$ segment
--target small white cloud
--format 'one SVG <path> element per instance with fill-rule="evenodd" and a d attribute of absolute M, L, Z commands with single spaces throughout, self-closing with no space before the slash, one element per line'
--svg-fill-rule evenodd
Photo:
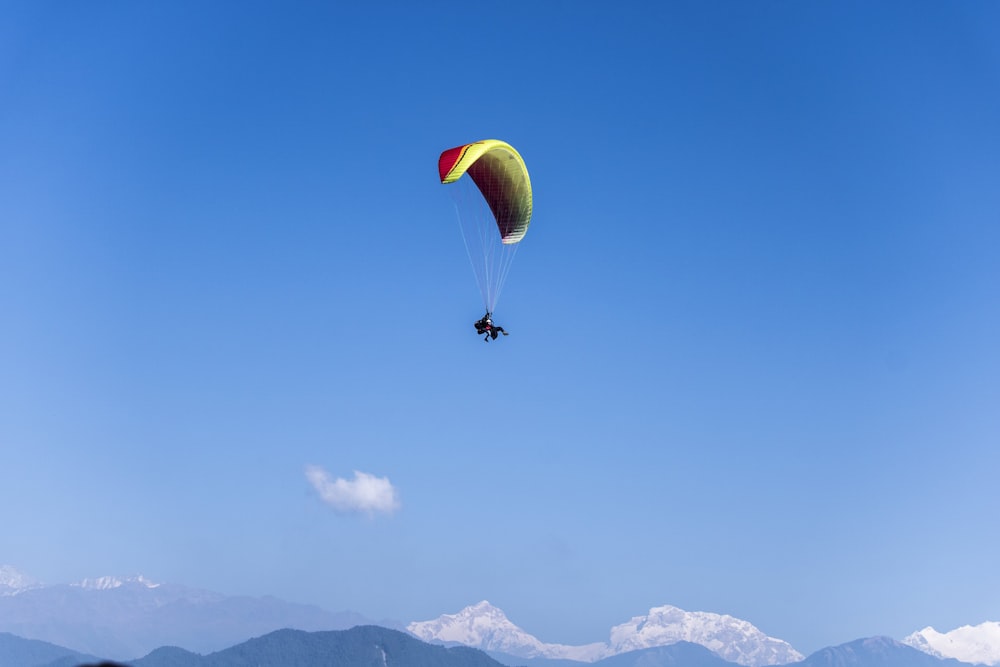
<path fill-rule="evenodd" d="M 364 472 L 354 471 L 354 480 L 348 480 L 341 478 L 332 479 L 326 471 L 318 466 L 311 465 L 306 467 L 305 474 L 307 479 L 317 491 L 321 499 L 340 513 L 362 513 L 370 516 L 377 513 L 390 514 L 399 509 L 400 505 L 397 492 L 387 477 L 380 478 Z"/>

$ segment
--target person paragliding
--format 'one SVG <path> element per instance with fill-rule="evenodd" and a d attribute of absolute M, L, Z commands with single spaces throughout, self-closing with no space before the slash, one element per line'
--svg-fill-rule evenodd
<path fill-rule="evenodd" d="M 484 340 L 496 339 L 499 334 L 508 335 L 504 329 L 493 324 L 492 314 L 520 242 L 525 236 L 532 216 L 533 204 L 531 183 L 523 159 L 513 147 L 502 141 L 490 139 L 460 146 L 443 151 L 439 158 L 439 175 L 442 184 L 467 183 L 467 187 L 453 186 L 461 231 L 486 310 L 485 316 L 475 323 L 477 334 L 484 335 Z"/>
<path fill-rule="evenodd" d="M 488 343 L 490 339 L 496 340 L 499 334 L 510 335 L 501 327 L 493 324 L 491 317 L 491 313 L 487 311 L 485 315 L 474 324 L 478 335 L 484 335 L 484 341 Z"/>

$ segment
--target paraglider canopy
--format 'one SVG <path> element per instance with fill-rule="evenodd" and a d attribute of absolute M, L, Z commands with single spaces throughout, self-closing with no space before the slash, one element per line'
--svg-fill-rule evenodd
<path fill-rule="evenodd" d="M 530 181 L 524 161 L 515 149 L 505 142 L 490 139 L 460 146 L 444 151 L 439 158 L 439 173 L 442 184 L 453 183 L 467 173 L 475 183 L 493 214 L 500 236 L 501 243 L 508 245 L 518 243 L 525 235 L 532 216 L 532 194 Z"/>
<path fill-rule="evenodd" d="M 532 215 L 532 189 L 525 162 L 513 147 L 502 141 L 491 139 L 467 144 L 446 150 L 439 157 L 439 175 L 442 184 L 451 184 L 448 189 L 454 198 L 459 225 L 472 268 L 487 312 L 494 310 L 520 242 L 526 234 Z"/>

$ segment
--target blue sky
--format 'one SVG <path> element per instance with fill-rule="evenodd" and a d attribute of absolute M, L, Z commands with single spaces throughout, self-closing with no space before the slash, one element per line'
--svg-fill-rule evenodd
<path fill-rule="evenodd" d="M 1000 7 L 990 2 L 698 2 L 601 4 L 554 2 L 378 4 L 48 2 L 5 4 L 0 31 L 0 322 L 0 559 L 50 583 L 129 572 L 234 594 L 268 595 L 386 618 L 421 621 L 487 598 L 544 642 L 605 641 L 609 627 L 658 605 L 734 614 L 805 652 L 857 638 L 1000 619 L 996 478 L 1000 458 Z M 535 215 L 495 314 L 512 335 L 486 347 L 471 329 L 482 310 L 451 205 L 435 169 L 440 150 L 486 137 L 508 140 L 526 159 L 534 187 Z M 356 472 L 396 494 L 380 511 L 354 513 L 336 489 L 350 491 Z"/>

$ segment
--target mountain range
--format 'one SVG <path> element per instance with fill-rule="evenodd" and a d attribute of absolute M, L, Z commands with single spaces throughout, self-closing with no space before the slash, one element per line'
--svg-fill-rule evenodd
<path fill-rule="evenodd" d="M 288 629 L 275 631 L 222 650 L 203 655 L 175 647 L 161 647 L 140 658 L 128 662 L 129 667 L 327 667 L 331 665 L 347 665 L 356 667 L 504 667 L 483 652 L 466 647 L 445 647 L 422 642 L 403 632 L 377 626 L 357 626 L 348 630 L 308 632 Z M 15 647 L 16 653 L 10 651 L 12 642 L 0 634 L 0 665 L 7 667 L 75 667 L 86 662 L 96 663 L 97 659 L 53 646 Z M 22 639 L 23 643 L 40 644 Z"/>
<path fill-rule="evenodd" d="M 331 631 L 371 625 L 372 621 L 350 611 L 334 613 L 314 606 L 289 603 L 272 597 L 235 597 L 172 584 L 158 584 L 141 576 L 86 579 L 75 584 L 45 585 L 9 566 L 0 566 L 0 667 L 28 664 L 23 660 L 4 659 L 13 640 L 21 655 L 42 656 L 32 663 L 49 667 L 44 659 L 62 660 L 65 667 L 90 656 L 129 661 L 159 651 L 212 655 L 253 637 L 261 637 L 286 627 L 308 632 Z M 504 664 L 531 667 L 581 667 L 581 663 L 613 667 L 655 667 L 680 663 L 691 667 L 720 667 L 719 661 L 734 667 L 762 667 L 781 664 L 826 665 L 862 665 L 851 656 L 863 655 L 862 662 L 910 654 L 902 663 L 915 665 L 912 650 L 933 660 L 926 665 L 942 666 L 948 658 L 1000 667 L 1000 623 L 990 622 L 942 633 L 926 627 L 899 642 L 885 638 L 872 638 L 817 652 L 806 659 L 785 641 L 769 637 L 745 620 L 707 612 L 691 612 L 663 605 L 611 628 L 607 640 L 578 646 L 545 643 L 511 622 L 502 611 L 484 600 L 458 612 L 408 624 L 404 629 L 425 643 L 480 649 Z M 402 623 L 379 622 L 390 629 L 404 630 Z M 177 665 L 203 663 L 179 661 Z"/>
<path fill-rule="evenodd" d="M 374 622 L 352 611 L 331 612 L 315 606 L 290 603 L 271 597 L 230 596 L 174 584 L 157 584 L 141 576 L 88 579 L 74 584 L 43 585 L 8 566 L 0 570 L 0 631 L 70 647 L 82 653 L 122 660 L 144 655 L 161 646 L 176 645 L 197 652 L 209 652 L 223 649 L 248 638 L 289 627 L 310 631 L 343 629 Z M 399 625 L 382 621 L 381 625 Z"/>
<path fill-rule="evenodd" d="M 375 626 L 358 626 L 349 630 L 310 632 L 295 630 L 280 630 L 241 643 L 227 649 L 203 655 L 175 647 L 163 647 L 129 663 L 128 667 L 328 667 L 333 664 L 354 667 L 505 667 L 501 663 L 478 650 L 463 646 L 447 647 L 425 643 L 403 632 Z M 889 638 L 875 637 L 821 650 L 789 667 L 969 667 L 966 663 L 935 657 Z M 592 663 L 598 667 L 735 667 L 736 663 L 728 662 L 701 645 L 682 641 L 673 644 L 623 653 Z M 96 666 L 97 659 L 36 641 L 0 635 L 0 665 L 14 667 L 76 667 L 86 662 Z"/>
<path fill-rule="evenodd" d="M 503 612 L 485 600 L 453 614 L 445 614 L 434 620 L 410 623 L 406 629 L 413 635 L 426 641 L 462 644 L 523 659 L 543 658 L 593 662 L 619 654 L 686 641 L 704 646 L 726 660 L 748 667 L 787 664 L 801 660 L 803 656 L 786 642 L 769 637 L 748 622 L 730 616 L 703 612 L 690 612 L 671 606 L 653 607 L 648 613 L 611 628 L 609 642 L 572 646 L 544 643 L 509 621 Z"/>

